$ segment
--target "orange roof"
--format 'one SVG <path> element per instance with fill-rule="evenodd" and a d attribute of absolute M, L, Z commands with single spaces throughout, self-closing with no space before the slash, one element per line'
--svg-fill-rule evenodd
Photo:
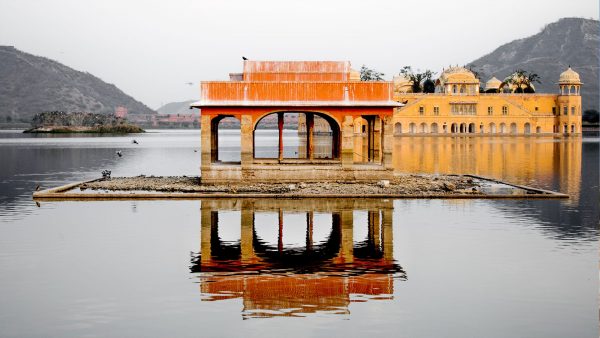
<path fill-rule="evenodd" d="M 381 81 L 368 82 L 350 80 L 350 62 L 346 61 L 244 61 L 243 81 L 210 81 L 201 83 L 201 101 L 194 103 L 191 107 L 224 106 L 369 106 L 394 107 L 402 105 L 393 100 L 393 82 Z"/>

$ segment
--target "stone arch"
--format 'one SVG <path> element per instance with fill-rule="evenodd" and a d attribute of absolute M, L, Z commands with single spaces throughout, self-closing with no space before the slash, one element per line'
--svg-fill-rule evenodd
<path fill-rule="evenodd" d="M 506 125 L 505 123 L 501 123 L 499 127 L 499 133 L 502 134 L 506 133 Z"/>
<path fill-rule="evenodd" d="M 539 126 L 536 127 L 536 132 L 537 134 L 541 133 L 541 127 Z"/>
<path fill-rule="evenodd" d="M 409 125 L 409 133 L 414 134 L 417 132 L 417 127 L 415 123 L 411 122 Z"/>
<path fill-rule="evenodd" d="M 531 132 L 531 126 L 529 122 L 528 122 L 524 124 L 524 134 L 530 134 Z"/>
<path fill-rule="evenodd" d="M 497 132 L 495 122 L 494 124 L 493 122 L 489 124 L 489 133 L 491 134 L 495 134 Z"/>
<path fill-rule="evenodd" d="M 241 131 L 240 117 L 233 115 L 216 115 L 211 120 L 211 162 L 241 163 L 241 133 L 233 134 L 228 131 L 235 130 Z M 226 140 L 234 144 L 233 149 L 238 149 L 237 151 L 233 151 L 224 147 L 218 145 L 220 140 Z M 232 128 L 225 130 L 219 128 L 222 121 L 228 121 Z"/>
<path fill-rule="evenodd" d="M 476 131 L 475 123 L 470 123 L 468 126 L 468 132 L 471 133 L 475 133 Z"/>
<path fill-rule="evenodd" d="M 571 133 L 576 133 L 576 128 L 575 124 L 572 124 L 571 127 Z"/>
<path fill-rule="evenodd" d="M 451 126 L 450 132 L 453 133 L 457 133 L 459 132 L 458 128 L 458 124 L 456 123 L 452 123 Z"/>
<path fill-rule="evenodd" d="M 510 133 L 512 134 L 516 134 L 518 132 L 517 125 L 517 124 L 513 122 L 512 124 L 511 122 L 510 129 Z"/>
<path fill-rule="evenodd" d="M 264 113 L 254 121 L 252 133 L 253 145 L 253 158 L 276 158 L 280 155 L 274 156 L 273 153 L 275 148 L 279 153 L 279 144 L 283 145 L 283 137 L 281 133 L 278 136 L 278 142 L 275 146 L 266 141 L 267 146 L 263 147 L 257 144 L 257 132 L 260 123 L 266 118 L 274 115 L 278 118 L 279 114 L 285 115 L 286 113 L 291 114 L 303 114 L 306 122 L 311 115 L 314 121 L 316 119 L 321 119 L 325 121 L 329 128 L 328 132 L 331 138 L 331 149 L 327 150 L 330 155 L 318 155 L 319 158 L 336 159 L 340 159 L 341 137 L 341 128 L 339 123 L 336 118 L 326 112 L 306 110 L 278 110 Z M 308 158 L 309 151 L 307 146 L 309 143 L 309 133 L 306 125 L 302 126 L 299 122 L 298 127 L 298 135 L 303 134 L 306 142 L 297 145 L 298 149 L 294 152 L 294 156 L 283 156 L 289 158 Z M 314 133 L 311 136 L 314 143 Z M 302 134 L 300 128 L 304 128 Z M 265 148 L 259 150 L 258 148 Z M 264 149 L 269 149 L 264 151 Z"/>
<path fill-rule="evenodd" d="M 460 133 L 466 133 L 467 131 L 467 124 L 465 123 L 461 123 L 459 129 Z"/>
<path fill-rule="evenodd" d="M 402 124 L 400 122 L 396 122 L 398 123 L 395 123 L 394 128 L 394 134 L 397 135 L 402 134 Z"/>
<path fill-rule="evenodd" d="M 423 122 L 423 123 L 420 124 L 419 131 L 421 133 L 428 133 L 428 128 L 427 124 Z"/>
<path fill-rule="evenodd" d="M 434 122 L 435 123 L 432 123 L 430 128 L 430 132 L 435 134 L 439 133 L 438 126 L 438 124 Z"/>
<path fill-rule="evenodd" d="M 458 85 L 452 85 L 452 93 L 455 94 L 456 94 L 458 89 L 457 86 Z"/>

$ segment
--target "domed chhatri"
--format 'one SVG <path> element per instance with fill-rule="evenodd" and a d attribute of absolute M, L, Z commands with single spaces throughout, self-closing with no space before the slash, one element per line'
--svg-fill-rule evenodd
<path fill-rule="evenodd" d="M 579 74 L 576 72 L 569 66 L 569 68 L 565 71 L 560 74 L 559 80 L 559 84 L 574 84 L 581 85 L 582 83 Z"/>
<path fill-rule="evenodd" d="M 440 85 L 461 83 L 468 84 L 479 83 L 479 80 L 476 78 L 474 73 L 468 69 L 464 67 L 460 67 L 451 67 L 443 71 L 440 76 L 438 80 Z"/>
<path fill-rule="evenodd" d="M 501 81 L 495 77 L 493 77 L 487 81 L 484 90 L 487 92 L 493 90 L 498 91 L 501 85 L 502 85 L 502 81 Z"/>

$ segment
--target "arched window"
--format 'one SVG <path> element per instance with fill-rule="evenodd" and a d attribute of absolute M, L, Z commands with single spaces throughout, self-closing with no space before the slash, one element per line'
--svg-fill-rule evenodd
<path fill-rule="evenodd" d="M 539 126 L 536 127 L 536 132 L 537 134 L 541 133 L 541 127 Z"/>
<path fill-rule="evenodd" d="M 530 123 L 525 123 L 524 126 L 524 133 L 526 134 L 530 134 L 531 132 L 531 127 Z"/>
<path fill-rule="evenodd" d="M 493 122 L 489 124 L 489 133 L 494 134 L 498 131 L 496 131 L 496 127 L 495 122 L 494 124 Z"/>
<path fill-rule="evenodd" d="M 475 123 L 470 123 L 468 126 L 468 132 L 471 133 L 475 133 L 476 131 Z"/>
<path fill-rule="evenodd" d="M 452 87 L 452 93 L 455 94 L 457 93 L 457 87 L 458 86 L 454 85 Z"/>
<path fill-rule="evenodd" d="M 576 133 L 576 127 L 573 123 L 573 125 L 571 125 L 571 133 Z"/>
<path fill-rule="evenodd" d="M 402 133 L 402 124 L 399 122 L 397 122 L 394 127 L 394 134 L 396 134 L 397 135 Z"/>
<path fill-rule="evenodd" d="M 428 127 L 426 123 L 421 123 L 420 126 L 420 133 L 427 133 L 428 131 Z"/>
<path fill-rule="evenodd" d="M 505 123 L 501 123 L 500 126 L 500 128 L 499 133 L 502 134 L 506 133 L 506 125 Z"/>
<path fill-rule="evenodd" d="M 432 123 L 430 129 L 431 133 L 436 133 L 440 132 L 438 130 L 438 124 L 436 123 Z"/>
<path fill-rule="evenodd" d="M 416 125 L 415 123 L 410 123 L 409 126 L 409 133 L 413 133 L 412 134 L 416 133 L 417 130 Z"/>
<path fill-rule="evenodd" d="M 466 93 L 466 89 L 465 85 L 461 85 L 460 89 L 460 93 L 462 94 Z"/>
<path fill-rule="evenodd" d="M 516 123 L 511 123 L 510 128 L 510 133 L 512 134 L 516 134 L 517 132 L 517 127 Z"/>
<path fill-rule="evenodd" d="M 574 94 L 576 93 L 575 86 L 571 85 L 569 90 L 569 94 Z"/>

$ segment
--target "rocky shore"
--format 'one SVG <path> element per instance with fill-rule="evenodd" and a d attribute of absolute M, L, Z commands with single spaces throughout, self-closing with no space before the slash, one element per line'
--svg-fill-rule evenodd
<path fill-rule="evenodd" d="M 444 195 L 467 194 L 479 194 L 481 185 L 477 180 L 466 176 L 442 175 L 400 175 L 389 181 L 383 181 L 372 183 L 353 182 L 283 183 L 237 184 L 209 185 L 201 184 L 199 177 L 188 177 L 184 176 L 176 177 L 142 176 L 133 177 L 117 177 L 80 184 L 77 188 L 82 191 L 88 190 L 121 191 L 147 191 L 166 192 L 197 193 L 256 194 L 301 195 L 374 195 L 378 194 L 401 195 Z"/>

